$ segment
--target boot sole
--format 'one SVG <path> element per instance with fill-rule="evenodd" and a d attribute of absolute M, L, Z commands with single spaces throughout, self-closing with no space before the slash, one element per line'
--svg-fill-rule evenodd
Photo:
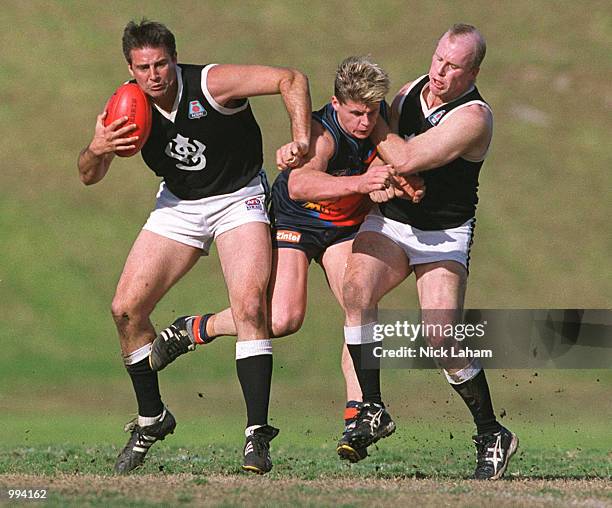
<path fill-rule="evenodd" d="M 367 457 L 367 450 L 366 455 L 362 456 L 356 449 L 347 444 L 344 444 L 337 447 L 336 451 L 341 460 L 347 460 L 352 463 L 359 462 Z"/>
<path fill-rule="evenodd" d="M 270 472 L 261 469 L 255 466 L 246 465 L 242 465 L 242 469 L 247 472 L 249 472 L 257 474 L 262 475 L 268 472 Z"/>

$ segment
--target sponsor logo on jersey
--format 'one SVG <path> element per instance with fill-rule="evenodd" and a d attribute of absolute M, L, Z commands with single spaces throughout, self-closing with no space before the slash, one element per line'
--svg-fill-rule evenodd
<path fill-rule="evenodd" d="M 301 238 L 301 233 L 296 232 L 287 230 L 278 230 L 276 233 L 276 241 L 282 241 L 292 243 L 299 243 Z"/>
<path fill-rule="evenodd" d="M 330 215 L 336 210 L 334 208 L 327 205 L 326 202 L 304 202 L 302 206 L 306 209 L 317 212 L 321 214 Z"/>
<path fill-rule="evenodd" d="M 189 119 L 197 119 L 203 117 L 207 115 L 207 111 L 206 111 L 198 100 L 189 102 L 189 111 L 188 115 Z"/>
<path fill-rule="evenodd" d="M 446 112 L 446 110 L 441 110 L 433 114 L 428 117 L 428 121 L 434 126 L 437 125 L 437 124 L 444 115 Z"/>
<path fill-rule="evenodd" d="M 166 155 L 180 161 L 176 166 L 179 169 L 189 171 L 198 171 L 203 169 L 206 165 L 206 158 L 203 153 L 206 148 L 206 146 L 197 140 L 192 140 L 177 133 L 177 135 L 173 140 L 169 142 L 165 150 Z"/>
<path fill-rule="evenodd" d="M 247 210 L 263 210 L 263 206 L 261 202 L 260 198 L 251 198 L 247 200 L 246 199 L 245 203 Z"/>

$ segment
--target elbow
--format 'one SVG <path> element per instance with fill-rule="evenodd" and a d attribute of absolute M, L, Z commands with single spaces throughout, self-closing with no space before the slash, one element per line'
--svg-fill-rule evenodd
<path fill-rule="evenodd" d="M 288 180 L 288 192 L 290 199 L 295 200 L 306 200 L 307 198 L 303 190 L 303 186 L 300 184 L 300 180 L 298 175 L 292 174 Z"/>
<path fill-rule="evenodd" d="M 96 179 L 95 176 L 90 173 L 79 173 L 79 178 L 82 184 L 86 186 L 89 186 L 94 184 L 98 182 L 100 178 Z"/>
<path fill-rule="evenodd" d="M 304 199 L 303 195 L 297 187 L 293 184 L 289 183 L 288 188 L 288 192 L 290 199 L 295 200 L 302 200 Z"/>
<path fill-rule="evenodd" d="M 280 89 L 281 93 L 285 90 L 296 89 L 309 90 L 309 84 L 307 76 L 299 70 L 287 68 L 285 75 L 280 84 Z"/>
<path fill-rule="evenodd" d="M 291 80 L 294 82 L 300 83 L 308 87 L 308 79 L 306 75 L 300 71 L 296 69 L 289 69 L 291 73 Z"/>

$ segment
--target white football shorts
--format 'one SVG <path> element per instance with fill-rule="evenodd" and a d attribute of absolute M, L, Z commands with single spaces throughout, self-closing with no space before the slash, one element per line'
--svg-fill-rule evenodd
<path fill-rule="evenodd" d="M 449 229 L 428 231 L 419 229 L 407 224 L 384 217 L 376 205 L 368 214 L 360 228 L 359 233 L 368 231 L 381 234 L 388 238 L 401 247 L 408 257 L 410 266 L 427 263 L 451 260 L 460 263 L 467 269 L 469 268 L 470 249 L 473 241 L 475 218 L 470 219 L 458 227 Z"/>
<path fill-rule="evenodd" d="M 270 223 L 266 208 L 266 195 L 267 183 L 263 171 L 251 181 L 248 185 L 232 193 L 207 197 L 195 200 L 183 200 L 174 195 L 166 186 L 163 181 L 160 186 L 155 208 L 142 228 L 187 245 L 201 249 L 203 257 L 208 255 L 212 242 L 218 235 L 244 224 L 251 222 L 257 222 Z"/>

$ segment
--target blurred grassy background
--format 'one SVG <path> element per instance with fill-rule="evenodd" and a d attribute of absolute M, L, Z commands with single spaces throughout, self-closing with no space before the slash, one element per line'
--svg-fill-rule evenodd
<path fill-rule="evenodd" d="M 94 2 L 90 1 L 21 2 L 8 0 L 0 12 L 0 122 L 3 169 L 0 173 L 0 237 L 3 245 L 0 266 L 0 420 L 7 431 L 0 436 L 2 445 L 93 439 L 120 444 L 119 426 L 135 407 L 129 381 L 122 366 L 109 308 L 115 285 L 130 246 L 153 205 L 158 182 L 139 157 L 116 161 L 102 183 L 86 189 L 78 180 L 75 162 L 78 152 L 91 139 L 95 118 L 116 86 L 129 78 L 119 42 L 126 21 L 144 16 L 164 22 L 176 33 L 180 62 L 263 63 L 296 67 L 308 74 L 315 109 L 329 99 L 336 65 L 350 54 L 371 54 L 392 76 L 392 90 L 426 72 L 437 37 L 454 22 L 465 21 L 480 27 L 489 43 L 478 86 L 495 111 L 495 134 L 490 154 L 481 174 L 481 195 L 467 304 L 471 308 L 609 308 L 611 297 L 610 171 L 612 156 L 610 145 L 612 14 L 605 1 L 428 2 L 424 1 L 177 1 Z M 339 369 L 342 317 L 318 267 L 312 267 L 308 313 L 301 332 L 276 344 L 272 413 L 283 428 L 312 429 L 336 436 L 344 397 Z M 554 433 L 546 442 L 574 443 L 585 435 L 594 449 L 600 447 L 612 414 L 610 372 L 492 371 L 489 375 L 498 412 L 504 407 L 513 428 Z M 218 425 L 239 435 L 244 413 L 234 368 L 232 340 L 224 339 L 173 366 L 161 375 L 164 397 L 188 429 L 212 426 L 214 441 Z M 438 372 L 384 372 L 388 400 L 401 425 L 457 425 L 467 437 L 471 429 L 467 413 Z M 162 327 L 181 314 L 222 309 L 228 303 L 218 261 L 214 255 L 204 260 L 160 303 L 153 317 Z M 266 166 L 271 179 L 275 177 L 274 152 L 289 136 L 286 113 L 278 96 L 251 100 L 264 135 Z M 414 282 L 410 280 L 387 297 L 382 306 L 408 309 L 416 305 Z M 196 442 L 191 431 L 177 434 L 178 442 Z"/>

